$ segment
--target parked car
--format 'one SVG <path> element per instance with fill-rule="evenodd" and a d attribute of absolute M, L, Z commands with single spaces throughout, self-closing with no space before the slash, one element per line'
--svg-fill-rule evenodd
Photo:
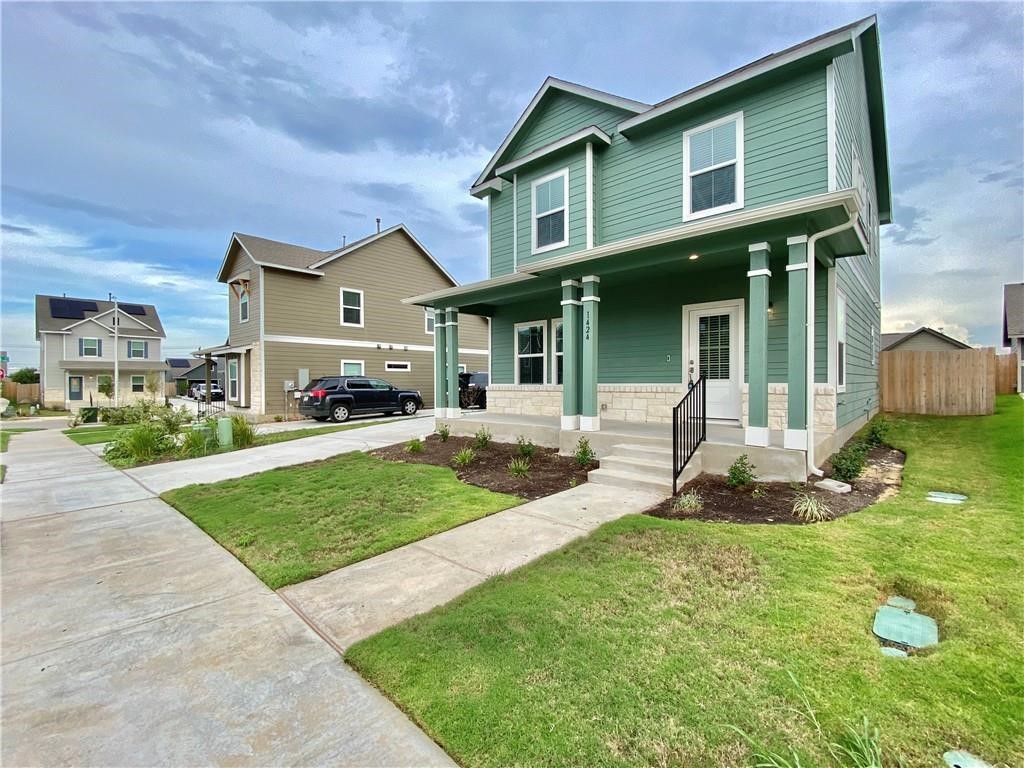
<path fill-rule="evenodd" d="M 329 376 L 317 378 L 304 388 L 299 404 L 299 413 L 319 421 L 330 419 L 337 422 L 345 422 L 352 414 L 367 413 L 377 413 L 413 415 L 423 406 L 420 391 L 397 388 L 384 380 L 364 377 Z"/>
<path fill-rule="evenodd" d="M 189 397 L 198 400 L 205 400 L 205 383 L 197 383 L 192 386 Z M 219 401 L 225 399 L 224 391 L 218 383 L 211 383 L 210 396 L 211 401 Z"/>
<path fill-rule="evenodd" d="M 460 406 L 464 408 L 470 408 L 475 406 L 481 409 L 486 409 L 486 392 L 489 381 L 488 372 L 469 372 L 459 374 L 459 384 Z"/>

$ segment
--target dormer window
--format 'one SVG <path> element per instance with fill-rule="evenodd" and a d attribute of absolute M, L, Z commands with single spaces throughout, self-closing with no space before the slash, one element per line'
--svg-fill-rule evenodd
<path fill-rule="evenodd" d="M 743 208 L 743 113 L 737 113 L 690 130 L 683 133 L 684 149 L 684 221 Z"/>
<path fill-rule="evenodd" d="M 568 186 L 569 172 L 567 168 L 535 180 L 531 186 L 532 208 L 532 254 L 541 253 L 568 245 L 568 201 L 569 193 Z"/>

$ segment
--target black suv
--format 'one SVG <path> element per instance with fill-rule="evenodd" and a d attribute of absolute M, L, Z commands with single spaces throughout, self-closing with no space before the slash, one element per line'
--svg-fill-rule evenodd
<path fill-rule="evenodd" d="M 489 380 L 488 372 L 459 373 L 460 407 L 465 408 L 476 406 L 485 410 L 487 403 L 486 392 Z"/>
<path fill-rule="evenodd" d="M 299 404 L 300 413 L 320 421 L 330 419 L 337 422 L 345 422 L 352 414 L 367 413 L 399 413 L 412 416 L 423 406 L 420 391 L 410 390 L 400 390 L 384 380 L 364 377 L 329 376 L 316 379 L 304 388 Z"/>

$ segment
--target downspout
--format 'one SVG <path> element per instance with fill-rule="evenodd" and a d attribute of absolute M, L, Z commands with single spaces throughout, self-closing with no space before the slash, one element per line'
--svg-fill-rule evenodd
<path fill-rule="evenodd" d="M 815 397 L 815 280 L 816 261 L 815 247 L 818 240 L 852 228 L 857 220 L 858 212 L 853 212 L 847 222 L 811 235 L 807 243 L 807 329 L 806 335 L 807 381 L 806 432 L 807 439 L 806 452 L 806 466 L 808 474 L 820 477 L 825 473 L 816 466 L 814 453 L 815 449 L 814 433 Z"/>

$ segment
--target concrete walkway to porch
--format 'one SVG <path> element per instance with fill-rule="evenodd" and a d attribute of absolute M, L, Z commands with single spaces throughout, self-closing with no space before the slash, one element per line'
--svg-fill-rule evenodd
<path fill-rule="evenodd" d="M 663 499 L 656 494 L 589 483 L 483 518 L 277 592 L 340 652 L 383 629 L 449 601 L 492 576 L 512 570 L 585 535 L 605 523 L 628 514 L 640 513 Z"/>
<path fill-rule="evenodd" d="M 408 765 L 453 766 L 449 757 L 394 706 L 341 661 L 336 652 L 243 565 L 150 490 L 55 430 L 14 435 L 3 461 L 11 468 L 0 490 L 2 567 L 2 691 L 0 763 L 4 765 Z"/>

